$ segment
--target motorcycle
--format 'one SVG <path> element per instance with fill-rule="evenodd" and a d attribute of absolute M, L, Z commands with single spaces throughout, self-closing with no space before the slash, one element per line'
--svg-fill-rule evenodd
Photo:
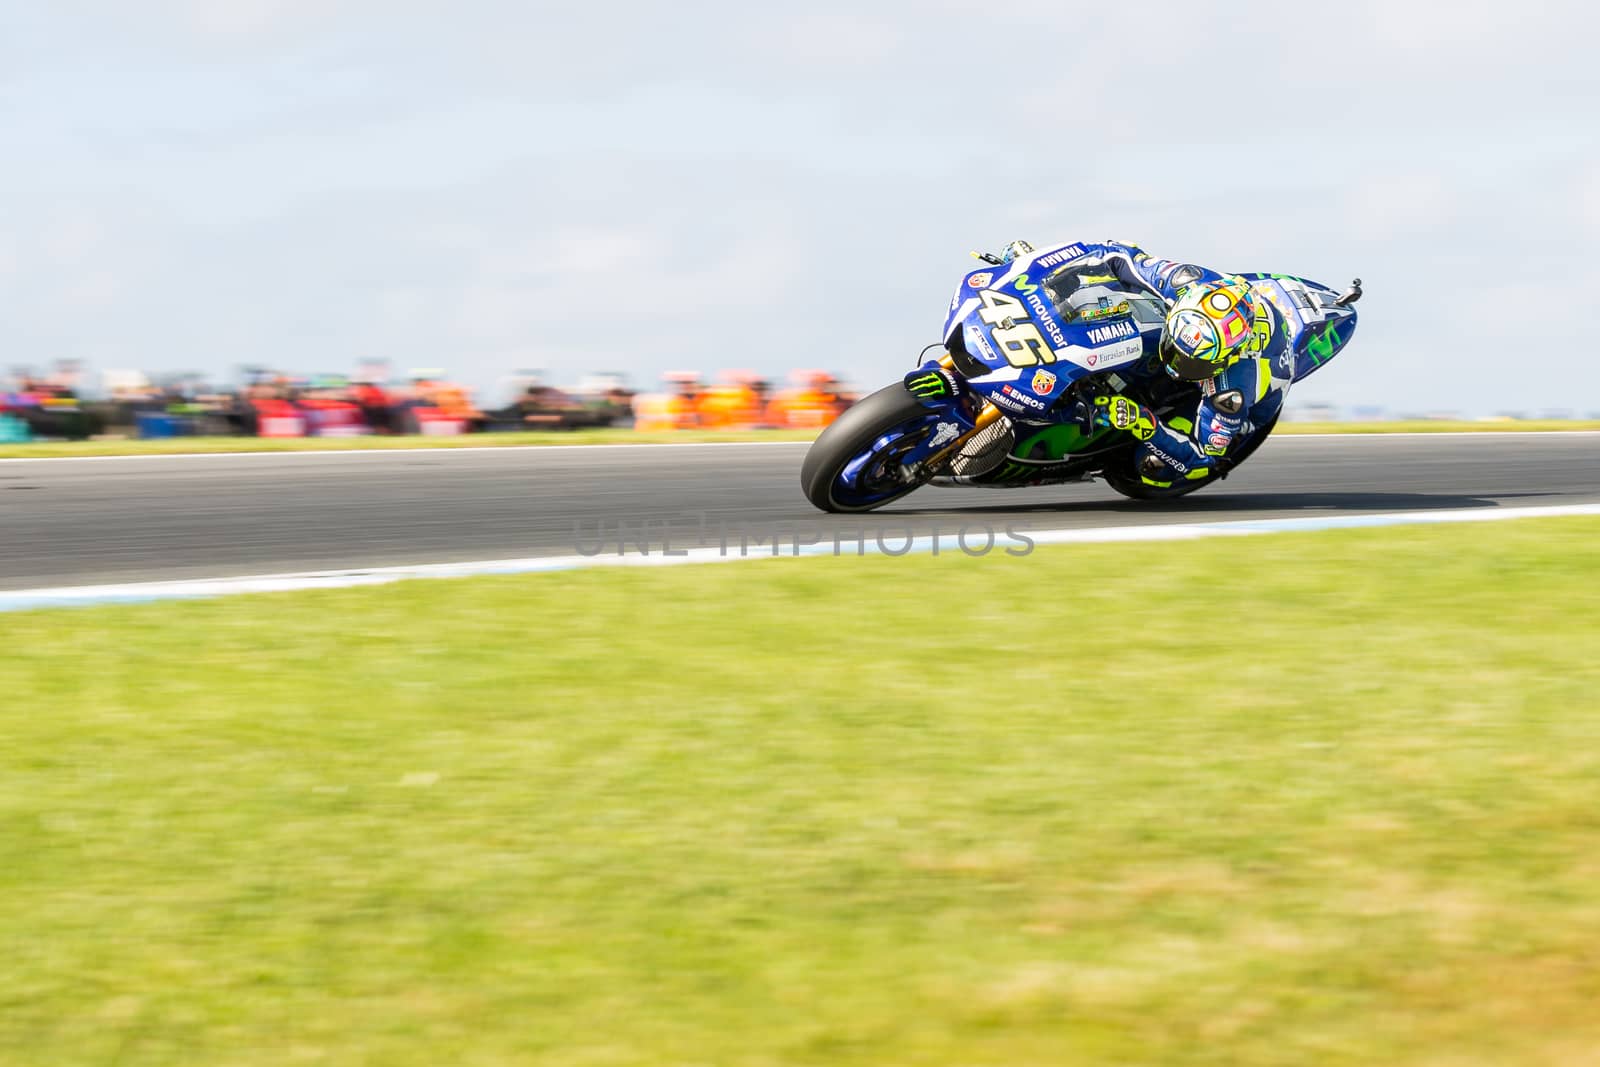
<path fill-rule="evenodd" d="M 872 393 L 843 413 L 813 443 L 802 466 L 802 487 L 812 504 L 827 512 L 868 512 L 900 499 L 921 486 L 1032 487 L 1101 479 L 1124 496 L 1144 500 L 1172 499 L 1220 480 L 1251 455 L 1272 432 L 1279 414 L 1246 429 L 1218 464 L 1217 477 L 1160 484 L 1141 477 L 1139 441 L 1126 431 L 1096 425 L 1089 416 L 1095 395 L 1125 394 L 1151 408 L 1163 420 L 1179 420 L 1194 412 L 1202 396 L 1198 383 L 1171 380 L 1154 360 L 1167 309 L 1160 297 L 1104 277 L 1087 286 L 1065 278 L 1084 249 L 1071 244 L 1036 249 L 1015 241 L 1005 257 L 973 252 L 983 264 L 960 281 L 946 317 L 942 355 L 922 361 L 920 370 L 955 386 L 940 400 L 912 394 L 911 387 L 923 383 L 917 373 Z M 1273 376 L 1299 382 L 1330 362 L 1353 337 L 1357 317 L 1353 305 L 1363 295 L 1359 278 L 1343 293 L 1309 280 L 1285 274 L 1239 274 L 1274 308 L 1290 330 L 1290 342 L 1278 357 Z"/>

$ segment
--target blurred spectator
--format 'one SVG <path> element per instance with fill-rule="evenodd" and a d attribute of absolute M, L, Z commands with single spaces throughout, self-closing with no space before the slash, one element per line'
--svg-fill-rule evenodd
<path fill-rule="evenodd" d="M 469 390 L 446 379 L 443 371 L 430 369 L 412 371 L 411 395 L 404 406 L 408 414 L 406 429 L 427 434 L 455 434 L 481 431 L 487 424 L 487 417 L 472 404 Z"/>
<path fill-rule="evenodd" d="M 791 386 L 778 392 L 767 406 L 767 421 L 772 425 L 790 428 L 818 428 L 828 425 L 858 398 L 847 392 L 837 378 L 830 373 L 818 370 L 801 370 L 791 373 Z"/>
<path fill-rule="evenodd" d="M 22 368 L 14 372 L 14 389 L 0 395 L 0 408 L 7 419 L 6 432 L 11 438 L 51 437 L 77 440 L 87 438 L 99 432 L 102 422 L 98 414 L 87 409 L 81 402 L 76 391 L 77 371 L 59 372 L 64 363 L 58 365 L 58 373 L 43 377 L 36 377 L 30 369 Z"/>
<path fill-rule="evenodd" d="M 676 371 L 662 375 L 667 387 L 664 392 L 655 394 L 641 394 L 633 398 L 635 428 L 642 431 L 690 429 L 699 427 L 698 399 L 702 389 L 698 372 Z"/>
<path fill-rule="evenodd" d="M 595 424 L 590 411 L 577 399 L 562 391 L 535 380 L 527 383 L 519 397 L 501 413 L 502 420 L 519 429 L 569 429 Z"/>
<path fill-rule="evenodd" d="M 362 435 L 370 432 L 370 427 L 364 418 L 361 407 L 354 401 L 350 384 L 342 378 L 325 376 L 314 380 L 300 398 L 297 405 L 305 419 L 308 435 L 325 437 Z"/>
<path fill-rule="evenodd" d="M 408 385 L 390 385 L 385 363 L 366 360 L 353 380 L 336 375 L 292 376 L 260 366 L 240 367 L 240 386 L 218 389 L 194 372 L 169 373 L 154 381 L 139 370 L 108 370 L 102 375 L 99 399 L 86 402 L 79 393 L 85 376 L 81 363 L 64 360 L 43 377 L 26 368 L 13 368 L 10 383 L 0 382 L 0 440 L 26 437 L 81 438 L 108 431 L 153 436 L 208 434 L 283 436 L 423 433 L 452 434 L 511 429 L 566 429 L 615 425 L 632 417 L 637 429 L 742 429 L 770 425 L 817 427 L 829 422 L 852 401 L 833 375 L 818 371 L 799 372 L 798 383 L 774 394 L 768 381 L 751 370 L 730 370 L 708 386 L 697 371 L 667 373 L 660 393 L 635 395 L 618 373 L 587 374 L 572 391 L 551 386 L 536 373 L 525 373 L 516 380 L 516 392 L 506 407 L 487 414 L 474 403 L 471 390 L 434 368 L 412 371 Z"/>
<path fill-rule="evenodd" d="M 584 376 L 579 382 L 577 392 L 581 401 L 594 412 L 597 425 L 610 426 L 631 418 L 634 393 L 627 388 L 624 377 L 617 373 L 599 373 Z"/>
<path fill-rule="evenodd" d="M 724 372 L 722 381 L 702 391 L 695 400 L 700 427 L 714 429 L 750 429 L 764 422 L 768 384 L 752 371 L 736 370 Z"/>
<path fill-rule="evenodd" d="M 349 388 L 350 398 L 358 408 L 366 424 L 374 433 L 391 434 L 397 432 L 393 397 L 378 380 L 358 380 Z"/>

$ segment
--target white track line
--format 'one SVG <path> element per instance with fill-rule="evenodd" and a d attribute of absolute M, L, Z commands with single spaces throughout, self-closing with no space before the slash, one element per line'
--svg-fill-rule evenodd
<path fill-rule="evenodd" d="M 0 464 L 23 463 L 162 461 L 253 458 L 322 457 L 338 456 L 355 457 L 506 453 L 591 451 L 624 449 L 809 447 L 811 441 L 744 441 L 740 442 L 664 442 L 483 446 L 326 449 L 125 455 L 17 457 L 0 458 Z M 1366 441 L 1399 438 L 1446 439 L 1464 437 L 1485 437 L 1501 439 L 1530 439 L 1560 437 L 1600 437 L 1600 430 L 1399 432 L 1368 432 L 1307 434 L 1285 433 L 1272 436 L 1271 441 Z"/>
<path fill-rule="evenodd" d="M 883 537 L 793 543 L 774 530 L 776 543 L 751 550 L 736 546 L 679 550 L 675 553 L 579 555 L 207 579 L 76 587 L 62 587 L 0 592 L 0 612 L 48 608 L 218 597 L 231 595 L 379 585 L 398 581 L 546 572 L 617 566 L 665 566 L 772 558 L 776 556 L 905 555 L 911 552 L 956 555 L 965 552 L 956 535 L 935 538 Z M 1018 554 L 1024 540 L 1039 545 L 1166 541 L 1331 529 L 1485 522 L 1560 516 L 1600 516 L 1600 503 L 1541 507 L 1460 509 L 1214 522 L 1016 531 L 1006 543 L 991 545 L 990 551 Z"/>

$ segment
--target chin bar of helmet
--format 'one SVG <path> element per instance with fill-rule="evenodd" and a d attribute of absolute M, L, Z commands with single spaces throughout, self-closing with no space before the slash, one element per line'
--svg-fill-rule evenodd
<path fill-rule="evenodd" d="M 1227 368 L 1228 363 L 1219 364 L 1178 353 L 1169 353 L 1163 352 L 1161 356 L 1162 363 L 1170 376 L 1180 381 L 1199 382 L 1215 378 Z"/>

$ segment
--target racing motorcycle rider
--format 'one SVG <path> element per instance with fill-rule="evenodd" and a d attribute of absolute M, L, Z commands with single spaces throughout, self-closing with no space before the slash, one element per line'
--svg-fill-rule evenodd
<path fill-rule="evenodd" d="M 1141 441 L 1140 477 L 1148 485 L 1164 489 L 1179 481 L 1204 479 L 1226 471 L 1228 450 L 1251 428 L 1267 424 L 1280 412 L 1289 384 L 1286 359 L 1276 377 L 1274 371 L 1290 346 L 1290 334 L 1276 308 L 1253 292 L 1250 281 L 1191 264 L 1153 258 L 1136 246 L 1110 241 L 1102 243 L 1078 242 L 1084 254 L 1053 275 L 1049 284 L 1062 297 L 1083 286 L 1101 285 L 1157 295 L 1168 308 L 1154 363 L 1175 380 L 1199 383 L 1202 397 L 1192 420 L 1177 416 L 1162 422 L 1148 407 L 1127 396 L 1111 394 L 1094 396 L 1092 411 L 1082 411 L 1085 421 L 1130 432 Z M 1005 260 L 1033 251 L 1025 242 L 1013 242 L 1006 250 Z"/>

